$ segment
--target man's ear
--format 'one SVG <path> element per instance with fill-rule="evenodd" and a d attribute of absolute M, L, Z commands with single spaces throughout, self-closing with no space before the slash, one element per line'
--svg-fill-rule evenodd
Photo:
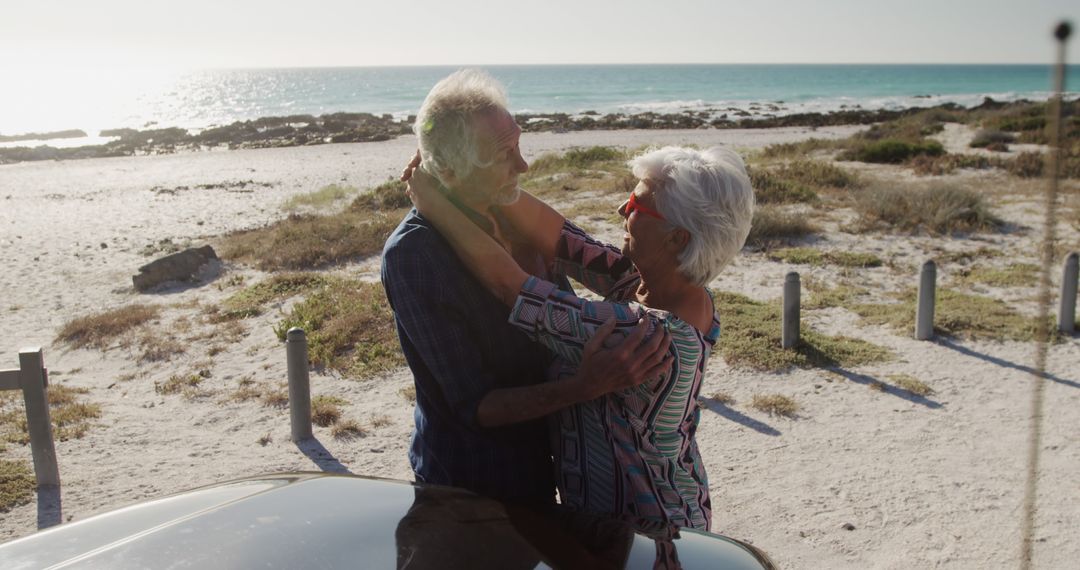
<path fill-rule="evenodd" d="M 458 179 L 452 169 L 447 169 L 434 175 L 445 187 L 449 188 L 457 186 Z"/>

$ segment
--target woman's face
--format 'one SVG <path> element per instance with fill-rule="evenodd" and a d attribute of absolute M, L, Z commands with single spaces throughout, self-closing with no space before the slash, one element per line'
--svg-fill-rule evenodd
<path fill-rule="evenodd" d="M 651 266 L 661 257 L 671 257 L 671 251 L 667 244 L 670 231 L 670 225 L 657 210 L 655 200 L 655 192 L 651 186 L 644 181 L 640 181 L 633 191 L 630 198 L 619 207 L 618 212 L 624 219 L 625 234 L 622 250 L 639 268 Z"/>

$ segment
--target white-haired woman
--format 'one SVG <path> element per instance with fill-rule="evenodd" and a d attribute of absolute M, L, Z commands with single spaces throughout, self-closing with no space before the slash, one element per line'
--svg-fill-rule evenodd
<path fill-rule="evenodd" d="M 560 356 L 552 377 L 562 378 L 580 362 L 584 344 L 603 326 L 626 331 L 643 321 L 653 330 L 667 330 L 671 336 L 668 371 L 640 385 L 562 411 L 554 428 L 558 486 L 562 502 L 574 508 L 684 527 L 709 529 L 711 517 L 707 477 L 694 439 L 700 415 L 696 402 L 707 360 L 719 334 L 719 324 L 707 285 L 740 250 L 749 232 L 754 199 L 742 159 L 723 147 L 706 150 L 666 147 L 634 158 L 629 165 L 640 182 L 619 209 L 626 232 L 621 250 L 594 240 L 552 208 L 528 194 L 500 210 L 517 233 L 539 249 L 555 273 L 570 276 L 604 297 L 604 301 L 589 301 L 561 290 L 555 285 L 525 273 L 504 248 L 469 221 L 442 196 L 435 179 L 417 170 L 410 179 L 410 194 L 421 213 L 436 225 L 477 279 L 511 309 L 509 321 Z"/>

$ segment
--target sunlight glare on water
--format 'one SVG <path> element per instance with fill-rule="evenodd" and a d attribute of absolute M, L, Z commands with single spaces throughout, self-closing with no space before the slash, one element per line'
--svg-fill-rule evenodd
<path fill-rule="evenodd" d="M 143 128 L 139 118 L 155 116 L 147 106 L 149 102 L 157 101 L 174 91 L 179 80 L 185 73 L 181 70 L 143 67 L 139 68 L 82 67 L 76 68 L 39 67 L 35 68 L 24 67 L 4 71 L 3 87 L 0 91 L 0 133 L 5 135 L 55 131 L 70 129 L 82 129 L 92 136 L 102 129 L 125 127 Z"/>

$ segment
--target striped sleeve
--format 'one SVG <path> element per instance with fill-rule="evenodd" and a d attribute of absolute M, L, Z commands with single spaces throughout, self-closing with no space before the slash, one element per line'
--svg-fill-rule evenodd
<path fill-rule="evenodd" d="M 616 330 L 611 334 L 627 336 L 638 323 L 639 318 L 647 314 L 643 307 L 637 303 L 617 303 L 586 300 L 558 288 L 552 283 L 530 276 L 523 285 L 509 317 L 509 323 L 523 331 L 533 340 L 542 344 L 564 359 L 575 364 L 581 362 L 583 349 L 598 327 L 612 317 L 616 319 Z M 648 319 L 649 327 L 646 334 L 651 335 L 657 324 L 652 319 Z"/>
<path fill-rule="evenodd" d="M 567 276 L 580 282 L 592 291 L 608 299 L 619 301 L 631 300 L 640 281 L 640 276 L 629 258 L 614 246 L 597 241 L 577 226 L 567 220 L 564 224 L 556 250 L 553 268 L 554 273 Z"/>

